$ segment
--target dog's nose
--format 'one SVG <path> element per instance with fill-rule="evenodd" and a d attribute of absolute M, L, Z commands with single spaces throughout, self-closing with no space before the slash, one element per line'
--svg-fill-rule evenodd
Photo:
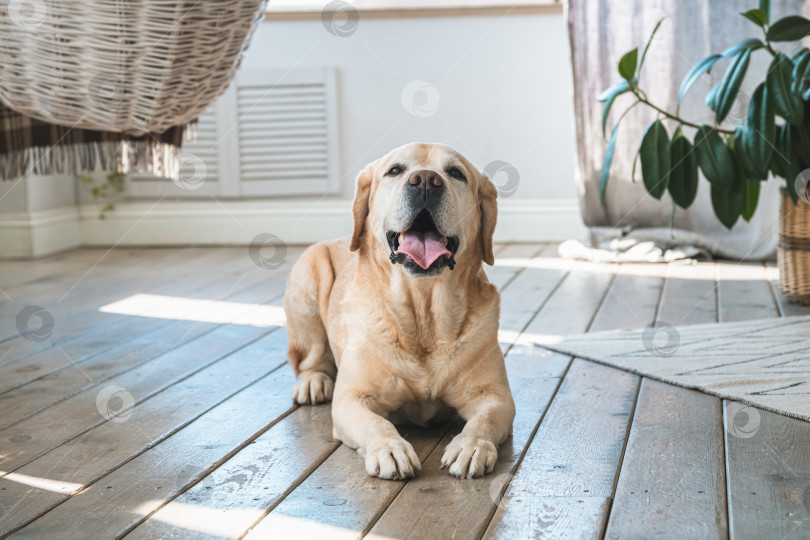
<path fill-rule="evenodd" d="M 408 182 L 411 188 L 427 191 L 443 187 L 443 182 L 441 177 L 437 172 L 429 170 L 419 170 L 413 172 L 408 179 Z"/>

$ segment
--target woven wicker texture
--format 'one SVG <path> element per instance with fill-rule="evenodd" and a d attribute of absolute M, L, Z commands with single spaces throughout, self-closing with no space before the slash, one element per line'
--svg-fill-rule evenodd
<path fill-rule="evenodd" d="M 264 14 L 267 0 L 4 0 L 0 5 L 0 101 L 16 111 L 53 124 L 134 134 L 160 133 L 170 127 L 191 122 L 224 91 L 236 70 L 253 31 Z"/>
<path fill-rule="evenodd" d="M 787 192 L 783 187 L 781 196 L 780 217 L 780 241 L 778 251 L 778 263 L 780 274 L 780 287 L 782 291 L 791 302 L 810 306 L 810 204 L 801 198 L 795 206 Z"/>

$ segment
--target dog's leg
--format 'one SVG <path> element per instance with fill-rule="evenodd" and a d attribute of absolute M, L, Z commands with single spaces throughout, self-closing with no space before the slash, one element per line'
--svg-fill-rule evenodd
<path fill-rule="evenodd" d="M 496 358 L 491 362 L 484 361 L 487 370 L 493 371 L 486 378 L 472 377 L 478 382 L 464 387 L 464 380 L 447 399 L 448 404 L 456 408 L 460 416 L 468 421 L 460 434 L 455 436 L 446 448 L 441 461 L 441 469 L 449 467 L 449 474 L 462 478 L 475 478 L 492 472 L 498 457 L 497 447 L 504 442 L 511 433 L 515 412 L 515 406 L 508 384 L 502 358 L 499 348 L 496 353 L 501 359 Z"/>
<path fill-rule="evenodd" d="M 328 292 L 334 279 L 327 248 L 317 244 L 307 249 L 292 269 L 285 293 L 284 306 L 287 322 L 289 340 L 288 351 L 288 360 L 299 377 L 293 389 L 292 396 L 294 401 L 300 404 L 317 404 L 329 401 L 332 397 L 337 368 L 321 316 L 320 304 L 323 290 Z"/>
<path fill-rule="evenodd" d="M 386 479 L 402 479 L 415 476 L 421 469 L 421 464 L 411 444 L 401 437 L 393 424 L 383 416 L 387 413 L 379 402 L 372 398 L 373 393 L 363 391 L 353 384 L 352 388 L 342 387 L 343 372 L 337 383 L 332 409 L 334 432 L 335 437 L 348 446 L 357 449 L 360 454 L 365 456 L 365 468 L 368 475 Z"/>

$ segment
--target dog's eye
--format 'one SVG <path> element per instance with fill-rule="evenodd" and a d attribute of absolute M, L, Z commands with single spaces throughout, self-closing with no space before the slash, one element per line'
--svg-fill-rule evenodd
<path fill-rule="evenodd" d="M 390 168 L 386 174 L 386 176 L 396 176 L 400 175 L 403 171 L 402 167 L 398 165 L 395 165 Z"/>
<path fill-rule="evenodd" d="M 467 181 L 462 171 L 457 167 L 452 167 L 447 171 L 448 175 L 454 178 Z"/>

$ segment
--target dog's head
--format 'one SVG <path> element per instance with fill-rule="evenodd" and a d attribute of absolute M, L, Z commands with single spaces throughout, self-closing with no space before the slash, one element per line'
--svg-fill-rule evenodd
<path fill-rule="evenodd" d="M 458 152 L 446 146 L 434 144 L 411 143 L 396 149 L 368 166 L 358 177 L 353 209 L 354 224 L 350 247 L 353 252 L 365 245 L 371 256 L 388 258 L 410 276 L 435 276 L 443 272 L 445 267 L 452 269 L 457 264 L 480 266 L 481 261 L 494 265 L 493 236 L 497 215 L 496 188 L 489 179 Z"/>

